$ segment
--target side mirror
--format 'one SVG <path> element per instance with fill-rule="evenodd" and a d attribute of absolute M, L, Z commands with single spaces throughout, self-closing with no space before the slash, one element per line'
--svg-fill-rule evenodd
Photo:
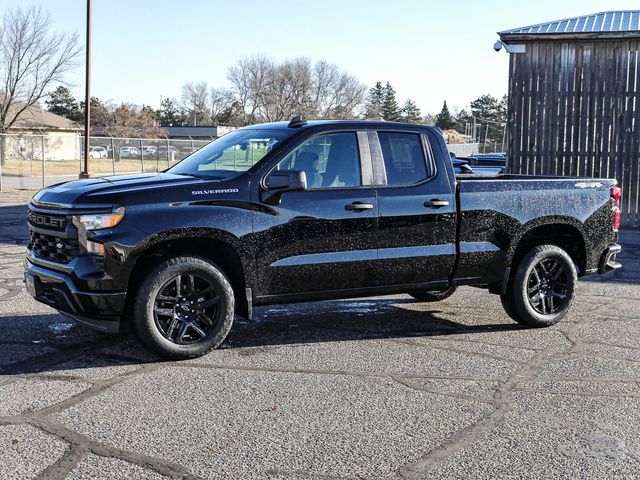
<path fill-rule="evenodd" d="M 305 172 L 296 170 L 274 170 L 268 177 L 266 181 L 266 188 L 271 192 L 302 191 L 307 190 L 307 181 Z"/>
<path fill-rule="evenodd" d="M 279 205 L 283 193 L 290 191 L 302 191 L 307 190 L 306 172 L 294 170 L 274 170 L 267 178 L 265 183 L 266 191 L 262 193 L 262 199 L 266 204 L 273 205 Z"/>

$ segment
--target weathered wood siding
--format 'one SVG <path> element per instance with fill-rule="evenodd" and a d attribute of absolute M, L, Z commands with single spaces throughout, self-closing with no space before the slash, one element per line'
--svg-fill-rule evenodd
<path fill-rule="evenodd" d="M 509 119 L 509 168 L 511 173 L 591 176 L 616 178 L 623 191 L 623 224 L 627 226 L 640 226 L 639 192 L 640 188 L 640 40 L 563 42 L 559 41 L 526 43 L 526 54 L 510 54 Z"/>

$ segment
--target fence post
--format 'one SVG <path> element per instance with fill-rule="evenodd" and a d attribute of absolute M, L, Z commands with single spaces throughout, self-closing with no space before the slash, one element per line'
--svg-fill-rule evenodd
<path fill-rule="evenodd" d="M 112 166 L 112 172 L 114 176 L 115 174 L 115 146 L 114 139 L 115 138 L 111 137 L 111 146 Z"/>
<path fill-rule="evenodd" d="M 42 183 L 43 189 L 45 186 L 45 136 L 44 133 L 41 137 L 42 145 L 41 144 L 42 156 Z"/>
<path fill-rule="evenodd" d="M 3 145 L 6 141 L 6 137 L 3 133 L 1 136 L 0 134 L 0 191 L 1 193 L 3 189 L 2 180 L 2 166 L 5 160 L 4 157 L 4 152 Z"/>
<path fill-rule="evenodd" d="M 144 156 L 143 141 L 141 138 L 139 142 L 140 143 L 140 147 L 141 163 L 141 173 L 144 173 Z"/>
<path fill-rule="evenodd" d="M 170 142 L 168 138 L 167 137 L 166 143 L 167 141 L 167 163 L 168 169 L 171 165 L 170 164 L 170 151 L 169 153 Z"/>

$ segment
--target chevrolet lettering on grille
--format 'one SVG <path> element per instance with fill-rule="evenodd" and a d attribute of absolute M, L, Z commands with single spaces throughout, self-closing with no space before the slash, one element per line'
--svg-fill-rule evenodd
<path fill-rule="evenodd" d="M 57 229 L 64 229 L 67 223 L 66 219 L 37 214 L 38 213 L 32 212 L 28 212 L 28 219 L 31 224 L 39 226 L 52 228 Z"/>

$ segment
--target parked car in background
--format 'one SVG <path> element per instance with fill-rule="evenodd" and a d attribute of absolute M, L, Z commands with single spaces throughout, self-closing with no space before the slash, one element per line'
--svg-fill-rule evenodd
<path fill-rule="evenodd" d="M 120 148 L 120 157 L 123 158 L 139 158 L 141 153 L 139 149 L 135 147 L 131 146 L 124 146 Z"/>
<path fill-rule="evenodd" d="M 465 174 L 488 175 L 497 175 L 505 173 L 505 168 L 500 166 L 493 166 L 479 165 L 477 161 L 474 157 L 456 157 L 454 153 L 450 151 L 450 155 L 455 174 Z"/>
<path fill-rule="evenodd" d="M 504 174 L 506 170 L 506 156 L 502 160 L 498 159 L 480 159 L 475 156 L 469 156 L 465 157 L 455 157 L 455 160 L 465 162 L 468 168 L 467 171 L 455 172 L 458 173 L 473 173 L 479 175 L 495 175 Z M 455 170 L 455 163 L 454 168 Z"/>
<path fill-rule="evenodd" d="M 471 166 L 473 167 L 477 166 L 486 167 L 502 167 L 506 169 L 507 163 L 507 158 L 506 154 L 502 153 L 491 153 L 489 154 L 474 154 L 468 157 Z"/>
<path fill-rule="evenodd" d="M 170 145 L 169 146 L 163 145 L 158 146 L 157 154 L 160 159 L 164 159 L 171 158 L 174 160 L 178 160 L 183 158 L 184 156 L 176 146 Z"/>
<path fill-rule="evenodd" d="M 142 153 L 146 156 L 156 155 L 158 151 L 157 147 L 153 145 L 143 145 L 142 148 Z"/>
<path fill-rule="evenodd" d="M 454 157 L 452 160 L 452 164 L 454 169 L 454 173 L 459 174 L 473 174 L 474 172 L 470 165 L 468 161 Z"/>
<path fill-rule="evenodd" d="M 105 147 L 99 146 L 93 146 L 89 148 L 89 158 L 94 159 L 96 159 L 107 158 L 108 154 L 107 150 Z"/>

